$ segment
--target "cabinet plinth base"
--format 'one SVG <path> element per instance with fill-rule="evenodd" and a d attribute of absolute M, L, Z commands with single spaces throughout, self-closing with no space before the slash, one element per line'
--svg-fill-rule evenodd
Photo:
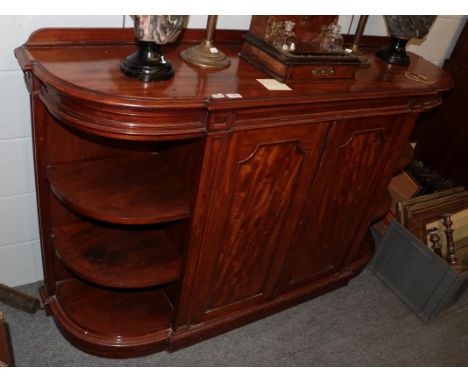
<path fill-rule="evenodd" d="M 41 288 L 40 294 L 47 311 L 51 313 L 60 331 L 68 341 L 78 348 L 88 353 L 109 358 L 128 358 L 146 355 L 165 350 L 175 351 L 244 325 L 346 285 L 354 277 L 363 270 L 371 258 L 374 250 L 371 236 L 367 234 L 359 250 L 359 256 L 346 271 L 335 274 L 324 280 L 295 289 L 262 304 L 242 310 L 230 316 L 204 322 L 193 327 L 183 329 L 173 333 L 171 326 L 172 308 L 163 290 L 157 289 L 129 291 L 98 288 L 76 280 L 68 280 L 58 283 L 56 294 L 47 299 L 45 288 Z M 85 305 L 87 309 L 81 309 Z"/>
<path fill-rule="evenodd" d="M 327 279 L 290 291 L 275 299 L 253 307 L 231 314 L 229 318 L 224 317 L 205 322 L 195 327 L 185 328 L 172 334 L 169 347 L 170 352 L 178 350 L 223 333 L 234 329 L 249 323 L 306 301 L 318 296 L 347 285 L 350 280 L 355 277 L 364 269 L 373 256 L 374 250 L 374 246 L 370 233 L 365 236 L 359 251 L 361 257 L 357 260 L 353 262 L 348 270 L 331 276 Z"/>
<path fill-rule="evenodd" d="M 228 317 L 223 317 L 204 322 L 200 325 L 196 325 L 187 329 L 174 332 L 171 338 L 169 352 L 176 351 L 202 341 L 237 328 L 268 316 L 309 300 L 314 297 L 318 296 L 344 286 L 348 284 L 349 280 L 354 277 L 354 273 L 348 272 L 332 277 L 326 283 L 321 282 L 301 288 L 283 295 L 275 299 L 232 314 Z"/>

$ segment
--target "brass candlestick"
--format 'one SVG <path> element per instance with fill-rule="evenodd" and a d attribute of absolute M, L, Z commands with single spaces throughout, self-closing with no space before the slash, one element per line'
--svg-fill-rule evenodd
<path fill-rule="evenodd" d="M 207 20 L 206 35 L 205 39 L 199 44 L 185 50 L 180 53 L 182 59 L 187 62 L 204 68 L 224 68 L 230 65 L 230 61 L 228 57 L 214 46 L 213 37 L 218 16 L 210 15 Z"/>

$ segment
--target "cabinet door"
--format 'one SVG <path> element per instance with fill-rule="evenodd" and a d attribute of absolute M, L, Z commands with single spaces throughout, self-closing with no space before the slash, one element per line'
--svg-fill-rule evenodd
<path fill-rule="evenodd" d="M 218 179 L 209 191 L 207 185 L 199 191 L 199 195 L 205 194 L 203 205 L 197 200 L 197 209 L 204 209 L 208 217 L 203 236 L 204 243 L 196 254 L 191 254 L 191 260 L 200 255 L 193 295 L 190 299 L 192 322 L 197 322 L 219 316 L 255 304 L 272 295 L 284 263 L 286 252 L 281 250 L 284 231 L 288 229 L 291 220 L 299 218 L 300 204 L 317 169 L 328 122 L 304 125 L 269 128 L 234 132 L 229 138 L 225 138 L 224 155 L 218 155 L 219 163 L 206 158 L 208 164 L 203 171 L 208 172 L 207 167 L 217 167 Z"/>
<path fill-rule="evenodd" d="M 374 205 L 379 201 L 389 181 L 399 154 L 398 149 L 407 137 L 409 129 L 401 126 L 405 119 L 401 116 L 385 116 L 380 117 L 345 120 L 336 122 L 330 132 L 319 170 L 311 186 L 302 216 L 291 244 L 286 265 L 282 277 L 280 292 L 315 282 L 322 281 L 342 270 L 347 264 L 349 258 L 359 259 L 359 254 L 354 254 L 358 250 L 371 219 Z"/>

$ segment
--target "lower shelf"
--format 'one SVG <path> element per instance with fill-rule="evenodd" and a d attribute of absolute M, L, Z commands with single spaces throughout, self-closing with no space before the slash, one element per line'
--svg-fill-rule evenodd
<path fill-rule="evenodd" d="M 51 298 L 49 303 L 50 309 L 60 330 L 67 339 L 77 347 L 89 353 L 101 356 L 116 358 L 125 358 L 149 354 L 166 349 L 171 330 L 172 306 L 161 288 L 156 289 L 125 291 L 108 290 L 92 286 L 74 279 L 60 282 L 57 286 L 56 295 Z"/>
<path fill-rule="evenodd" d="M 116 288 L 141 288 L 164 284 L 177 280 L 180 276 L 181 258 L 162 228 L 156 229 L 126 229 L 115 227 L 105 227 L 87 223 L 78 223 L 53 230 L 53 243 L 57 256 L 67 268 L 84 279 L 101 286 Z"/>

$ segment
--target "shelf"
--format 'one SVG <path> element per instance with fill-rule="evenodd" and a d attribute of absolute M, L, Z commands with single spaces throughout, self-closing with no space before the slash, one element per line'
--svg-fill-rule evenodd
<path fill-rule="evenodd" d="M 396 167 L 397 171 L 397 173 L 400 173 L 405 167 L 409 165 L 414 158 L 415 154 L 415 152 L 412 146 L 409 142 L 408 142 L 404 144 L 404 147 Z"/>
<path fill-rule="evenodd" d="M 56 253 L 65 266 L 73 272 L 84 279 L 103 286 L 118 288 L 140 288 L 158 285 L 174 281 L 179 279 L 181 267 L 181 258 L 173 245 L 162 229 L 125 229 L 101 227 L 93 224 L 80 223 L 53 230 L 53 241 Z"/>
<path fill-rule="evenodd" d="M 384 196 L 374 208 L 375 208 L 375 210 L 372 218 L 372 222 L 376 222 L 384 218 L 391 207 L 392 203 L 392 198 L 390 192 L 386 189 Z"/>
<path fill-rule="evenodd" d="M 60 201 L 80 214 L 102 221 L 119 224 L 148 224 L 172 221 L 190 217 L 190 197 L 178 176 L 168 171 L 161 158 L 156 155 L 140 155 L 130 157 L 101 159 L 55 165 L 47 167 L 47 176 L 52 191 Z"/>
<path fill-rule="evenodd" d="M 163 290 L 158 289 L 131 291 L 120 291 L 101 289 L 76 280 L 67 280 L 58 284 L 56 294 L 50 301 L 50 307 L 59 327 L 66 337 L 76 346 L 90 353 L 102 356 L 109 356 L 117 358 L 142 355 L 161 350 L 166 346 L 171 330 L 172 308 Z"/>

